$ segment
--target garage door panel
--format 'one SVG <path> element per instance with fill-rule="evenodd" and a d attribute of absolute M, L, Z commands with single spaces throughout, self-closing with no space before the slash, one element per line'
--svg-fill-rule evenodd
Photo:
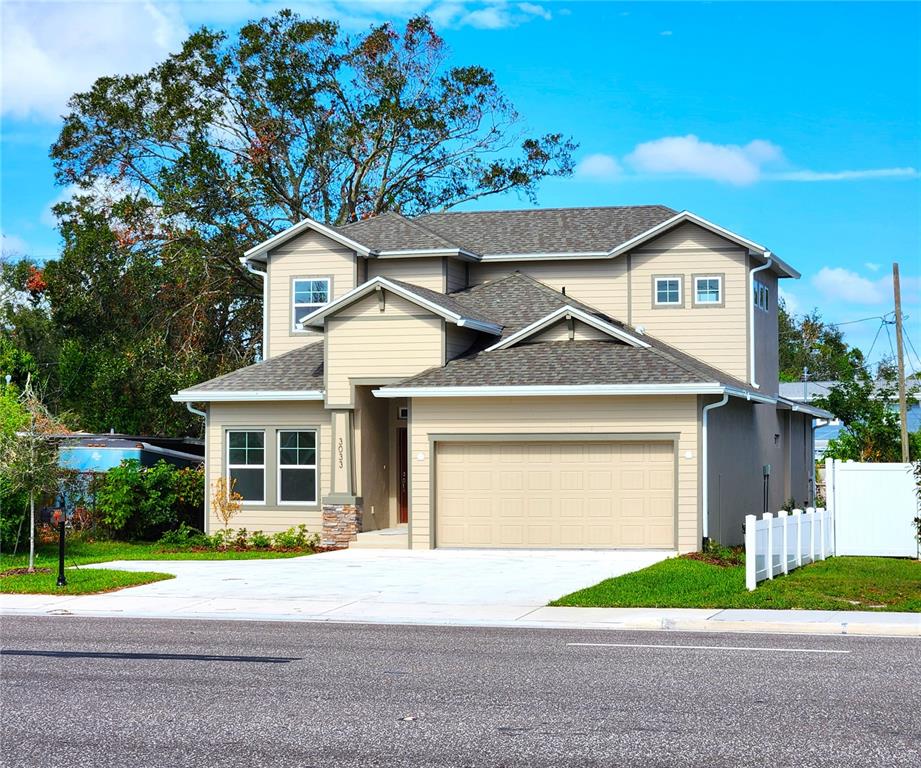
<path fill-rule="evenodd" d="M 444 547 L 674 547 L 674 448 L 669 442 L 538 442 L 444 443 L 436 446 L 436 545 Z"/>

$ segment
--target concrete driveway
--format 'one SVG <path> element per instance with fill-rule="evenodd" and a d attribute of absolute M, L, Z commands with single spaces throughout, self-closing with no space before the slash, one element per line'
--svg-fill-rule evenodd
<path fill-rule="evenodd" d="M 431 551 L 346 550 L 292 559 L 244 561 L 121 561 L 92 566 L 137 571 L 156 571 L 176 574 L 174 579 L 108 594 L 73 597 L 3 595 L 2 607 L 8 611 L 134 616 L 390 622 L 395 623 L 489 623 L 515 621 L 560 596 L 608 578 L 643 568 L 674 554 L 661 551 L 557 551 L 435 550 Z"/>

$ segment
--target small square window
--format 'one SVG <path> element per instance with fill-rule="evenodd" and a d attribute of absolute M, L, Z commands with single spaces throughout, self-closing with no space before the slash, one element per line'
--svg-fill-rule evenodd
<path fill-rule="evenodd" d="M 677 306 L 681 304 L 681 279 L 677 277 L 655 278 L 655 305 Z"/>
<path fill-rule="evenodd" d="M 721 289 L 722 279 L 720 276 L 705 276 L 695 278 L 695 303 L 701 305 L 717 305 L 722 303 L 722 293 Z"/>
<path fill-rule="evenodd" d="M 303 322 L 305 318 L 330 301 L 329 288 L 330 279 L 324 278 L 316 279 L 294 279 L 292 287 L 292 321 L 294 330 L 304 330 Z"/>

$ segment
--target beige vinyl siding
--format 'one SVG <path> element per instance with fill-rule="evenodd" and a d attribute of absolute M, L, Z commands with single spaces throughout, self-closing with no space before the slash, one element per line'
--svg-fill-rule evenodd
<path fill-rule="evenodd" d="M 467 287 L 467 273 L 468 263 L 457 259 L 450 258 L 446 258 L 446 290 L 448 293 L 461 290 Z"/>
<path fill-rule="evenodd" d="M 569 323 L 564 319 L 549 327 L 521 341 L 522 344 L 569 340 Z M 615 341 L 609 334 L 580 321 L 574 321 L 574 340 L 590 340 Z"/>
<path fill-rule="evenodd" d="M 384 312 L 380 310 L 379 298 L 375 293 L 343 309 L 326 320 L 326 395 L 328 407 L 352 407 L 350 378 L 406 378 L 434 366 L 442 366 L 444 337 L 441 318 L 388 291 L 384 291 Z"/>
<path fill-rule="evenodd" d="M 645 244 L 643 248 L 631 253 L 631 303 L 630 322 L 635 326 L 644 325 L 647 333 L 739 379 L 747 380 L 747 255 L 743 250 L 728 241 L 692 224 L 684 224 Z M 694 306 L 693 276 L 721 275 L 724 305 L 719 307 Z M 680 276 L 682 280 L 682 307 L 654 306 L 654 280 L 656 276 L 665 277 Z"/>
<path fill-rule="evenodd" d="M 390 510 L 390 438 L 394 429 L 390 416 L 390 401 L 373 397 L 372 386 L 356 386 L 355 391 L 355 416 L 354 427 L 356 494 L 362 498 L 362 530 L 367 531 L 391 527 Z"/>
<path fill-rule="evenodd" d="M 440 292 L 445 292 L 445 266 L 443 257 L 416 257 L 418 258 L 390 259 L 371 258 L 367 260 L 367 273 L 369 281 L 375 277 L 391 278 Z"/>
<path fill-rule="evenodd" d="M 445 362 L 449 361 L 458 357 L 468 350 L 480 334 L 467 328 L 461 328 L 452 323 L 445 323 L 445 330 L 446 352 Z"/>
<path fill-rule="evenodd" d="M 244 505 L 241 512 L 231 520 L 231 527 L 270 532 L 280 531 L 299 524 L 306 524 L 311 532 L 320 532 L 322 525 L 320 500 L 329 493 L 330 483 L 331 430 L 329 412 L 325 410 L 321 402 L 241 402 L 237 403 L 213 403 L 209 405 L 209 420 L 206 441 L 208 475 L 207 484 L 209 500 L 213 492 L 217 478 L 226 475 L 226 430 L 231 429 L 263 430 L 265 434 L 265 505 Z M 317 454 L 319 486 L 317 505 L 277 505 L 277 454 L 276 429 L 313 428 L 318 428 Z M 212 532 L 222 527 L 223 523 L 215 516 L 212 503 L 206 526 Z"/>
<path fill-rule="evenodd" d="M 546 436 L 587 433 L 613 435 L 643 435 L 643 440 L 670 440 L 672 435 L 678 434 L 677 469 L 677 509 L 678 549 L 684 553 L 699 548 L 698 491 L 698 422 L 697 399 L 694 395 L 677 397 L 627 397 L 420 398 L 413 400 L 410 415 L 410 511 L 411 547 L 425 550 L 433 545 L 433 511 L 432 461 L 430 438 L 437 435 L 501 435 L 509 439 L 527 439 L 528 434 Z"/>
<path fill-rule="evenodd" d="M 493 281 L 517 271 L 532 277 L 557 290 L 565 288 L 566 294 L 622 321 L 627 321 L 627 260 L 623 256 L 613 259 L 569 260 L 526 262 L 491 262 L 470 264 L 470 284 L 474 285 L 489 281 Z"/>
<path fill-rule="evenodd" d="M 779 369 L 778 332 L 778 277 L 770 270 L 764 270 L 755 274 L 755 278 L 765 284 L 769 290 L 769 310 L 766 312 L 756 307 L 754 309 L 754 328 L 755 370 L 754 377 L 764 394 L 776 394 L 778 390 Z M 753 261 L 752 266 L 757 266 Z M 750 302 L 754 300 L 752 295 Z"/>
<path fill-rule="evenodd" d="M 266 358 L 274 357 L 316 340 L 318 331 L 309 330 L 296 332 L 292 330 L 292 279 L 297 278 L 329 278 L 331 282 L 330 289 L 332 299 L 338 298 L 356 286 L 356 257 L 353 252 L 324 236 L 312 231 L 308 231 L 270 251 L 267 268 L 269 285 L 268 310 L 268 328 L 269 340 Z"/>

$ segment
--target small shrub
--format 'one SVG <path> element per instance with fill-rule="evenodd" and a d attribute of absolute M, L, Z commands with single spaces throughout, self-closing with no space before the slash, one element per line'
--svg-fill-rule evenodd
<path fill-rule="evenodd" d="M 249 540 L 250 546 L 256 549 L 269 549 L 272 545 L 272 538 L 259 529 L 251 534 Z"/>
<path fill-rule="evenodd" d="M 233 540 L 233 546 L 238 549 L 247 549 L 249 545 L 247 528 L 239 528 Z"/>
<path fill-rule="evenodd" d="M 242 495 L 235 491 L 235 481 L 231 482 L 230 486 L 222 475 L 214 481 L 214 488 L 212 498 L 212 509 L 214 513 L 223 524 L 224 529 L 230 529 L 230 522 L 240 511 L 242 507 Z"/>
<path fill-rule="evenodd" d="M 272 544 L 274 548 L 283 549 L 315 549 L 319 546 L 320 540 L 319 534 L 309 534 L 306 524 L 301 524 L 283 531 L 275 533 L 272 537 Z"/>
<path fill-rule="evenodd" d="M 161 547 L 174 550 L 186 550 L 196 547 L 210 548 L 210 537 L 206 536 L 203 532 L 184 523 L 180 523 L 178 528 L 164 533 L 157 542 Z"/>

